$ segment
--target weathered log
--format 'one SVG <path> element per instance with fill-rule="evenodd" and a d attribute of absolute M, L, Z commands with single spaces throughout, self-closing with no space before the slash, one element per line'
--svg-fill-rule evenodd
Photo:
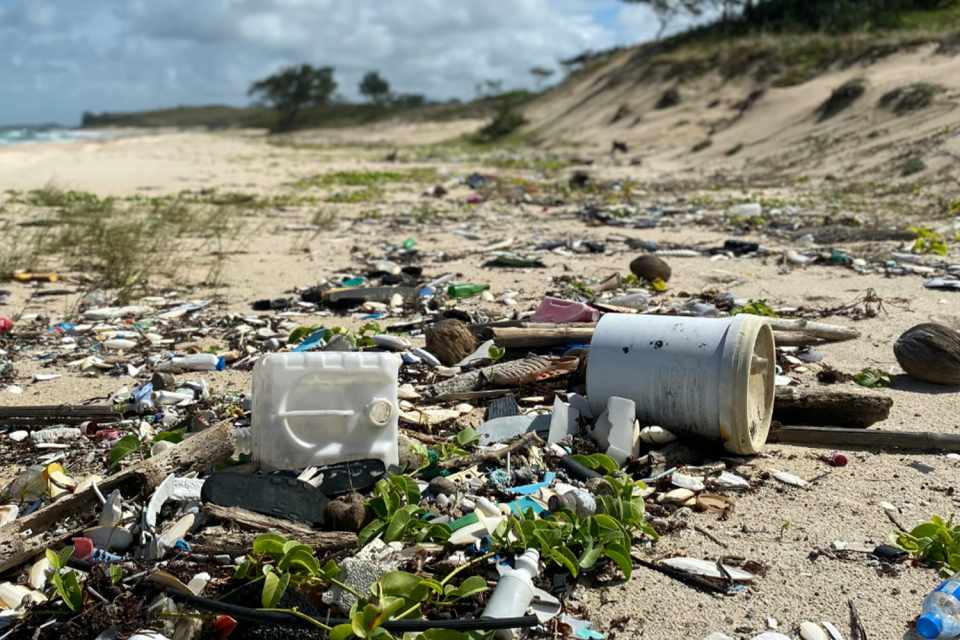
<path fill-rule="evenodd" d="M 73 424 L 91 420 L 99 422 L 116 422 L 122 420 L 122 414 L 116 411 L 112 406 L 98 405 L 43 405 L 40 406 L 0 407 L 0 425 L 9 426 L 43 426 L 53 424 Z"/>
<path fill-rule="evenodd" d="M 768 443 L 838 446 L 848 446 L 878 448 L 895 448 L 937 452 L 960 452 L 960 436 L 951 434 L 943 434 L 928 432 L 898 432 L 878 430 L 844 429 L 821 427 L 782 427 L 771 431 L 768 437 Z"/>
<path fill-rule="evenodd" d="M 306 525 L 252 512 L 241 508 L 228 508 L 208 503 L 202 506 L 202 513 L 212 519 L 232 523 L 245 530 L 256 532 L 272 531 L 282 535 L 300 540 L 299 536 L 312 536 L 314 540 L 322 539 L 326 540 L 323 545 L 325 549 L 334 550 L 348 547 L 357 543 L 357 536 L 350 532 L 319 532 Z"/>
<path fill-rule="evenodd" d="M 124 496 L 131 497 L 141 491 L 150 493 L 172 472 L 193 470 L 199 471 L 230 457 L 235 452 L 235 435 L 232 423 L 223 422 L 187 439 L 158 455 L 134 464 L 98 483 L 98 487 L 104 495 L 118 488 Z M 86 526 L 86 512 L 100 504 L 92 487 L 79 493 L 64 497 L 28 516 L 16 520 L 0 528 L 0 573 L 27 560 L 65 539 L 77 536 Z"/>
<path fill-rule="evenodd" d="M 193 552 L 209 555 L 227 554 L 231 556 L 238 556 L 251 553 L 255 539 L 261 534 L 257 531 L 243 531 L 231 530 L 221 527 L 207 527 L 190 542 Z M 355 534 L 346 532 L 321 532 L 307 529 L 306 531 L 281 535 L 305 544 L 321 554 L 357 546 L 357 538 Z"/>
<path fill-rule="evenodd" d="M 831 426 L 853 428 L 864 428 L 888 418 L 893 402 L 892 398 L 871 394 L 862 394 L 818 388 L 777 387 L 775 397 L 773 419 L 785 425 Z"/>

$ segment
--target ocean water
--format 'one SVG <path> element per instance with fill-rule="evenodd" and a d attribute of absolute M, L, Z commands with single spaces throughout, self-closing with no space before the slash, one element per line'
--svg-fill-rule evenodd
<path fill-rule="evenodd" d="M 38 143 L 101 138 L 106 137 L 105 134 L 68 129 L 54 128 L 0 128 L 0 147 L 21 144 L 34 144 Z"/>

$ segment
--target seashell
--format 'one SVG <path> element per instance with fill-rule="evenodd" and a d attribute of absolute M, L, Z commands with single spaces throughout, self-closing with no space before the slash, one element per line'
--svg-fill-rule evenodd
<path fill-rule="evenodd" d="M 681 488 L 670 491 L 659 496 L 656 502 L 663 504 L 681 504 L 694 497 L 696 493 L 688 489 Z"/>
<path fill-rule="evenodd" d="M 838 629 L 831 622 L 827 621 L 821 621 L 821 625 L 827 630 L 830 635 L 832 640 L 844 640 L 842 635 Z"/>
<path fill-rule="evenodd" d="M 697 497 L 696 504 L 701 509 L 715 513 L 724 513 L 731 511 L 735 508 L 735 502 L 727 497 L 712 494 L 702 494 Z"/>
<path fill-rule="evenodd" d="M 687 557 L 676 557 L 661 561 L 661 564 L 680 571 L 691 574 L 720 579 L 726 579 L 717 566 L 716 562 Z M 723 565 L 724 569 L 735 582 L 749 582 L 753 580 L 755 576 L 750 573 L 734 567 Z"/>
<path fill-rule="evenodd" d="M 773 474 L 774 478 L 780 482 L 786 484 L 799 487 L 804 487 L 809 484 L 804 480 L 795 475 L 786 472 L 776 471 Z"/>
<path fill-rule="evenodd" d="M 696 492 L 704 491 L 705 487 L 704 483 L 698 479 L 678 472 L 671 475 L 671 482 L 674 486 Z"/>
<path fill-rule="evenodd" d="M 820 626 L 812 622 L 806 621 L 800 624 L 800 634 L 803 640 L 828 640 L 826 633 L 820 628 Z"/>

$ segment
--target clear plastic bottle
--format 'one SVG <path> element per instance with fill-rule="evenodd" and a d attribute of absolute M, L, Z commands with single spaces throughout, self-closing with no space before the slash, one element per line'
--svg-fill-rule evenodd
<path fill-rule="evenodd" d="M 612 298 L 606 302 L 610 305 L 639 310 L 645 311 L 649 309 L 648 295 L 643 292 L 637 292 Z"/>
<path fill-rule="evenodd" d="M 952 638 L 960 636 L 960 572 L 944 582 L 924 599 L 922 605 L 922 614 L 916 624 L 917 632 L 923 637 L 928 639 L 939 638 Z"/>

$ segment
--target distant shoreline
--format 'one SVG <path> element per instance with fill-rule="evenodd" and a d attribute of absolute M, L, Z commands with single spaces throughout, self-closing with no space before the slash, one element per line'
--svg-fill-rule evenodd
<path fill-rule="evenodd" d="M 63 127 L 41 126 L 34 127 L 22 126 L 15 126 L 11 127 L 0 127 L 0 148 L 4 147 L 55 142 L 66 142 L 79 140 L 106 139 L 116 137 L 108 133 Z"/>

